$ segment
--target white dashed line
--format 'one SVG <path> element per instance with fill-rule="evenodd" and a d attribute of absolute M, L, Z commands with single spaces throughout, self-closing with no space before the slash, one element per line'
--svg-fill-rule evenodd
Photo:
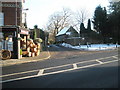
<path fill-rule="evenodd" d="M 64 70 L 53 72 L 49 73 L 45 73 L 42 75 L 41 76 L 49 75 L 53 74 L 62 73 L 60 72 L 65 72 L 69 71 L 81 69 L 91 67 L 99 65 L 101 65 L 99 62 L 98 64 L 94 64 L 86 66 L 77 67 L 76 69 L 75 68 Z M 102 64 L 106 64 L 118 61 L 119 60 L 112 60 L 114 61 L 109 61 Z"/>
<path fill-rule="evenodd" d="M 103 64 L 103 62 L 99 60 L 95 60 L 101 64 Z"/>
<path fill-rule="evenodd" d="M 98 60 L 107 59 L 112 57 L 116 57 L 117 55 L 113 56 L 102 58 L 96 60 Z"/>
<path fill-rule="evenodd" d="M 45 69 L 41 69 L 38 73 L 37 75 L 39 76 L 43 74 L 44 70 Z"/>
<path fill-rule="evenodd" d="M 23 77 L 12 79 L 1 81 L 0 82 L 1 83 L 13 81 L 18 80 L 30 78 L 41 76 L 52 74 L 64 72 L 73 70 L 85 68 L 92 67 L 98 65 L 110 63 L 118 61 L 118 60 L 109 61 L 105 62 L 101 62 L 100 60 L 113 57 L 118 58 L 116 57 L 118 55 L 116 55 L 114 56 L 113 56 L 102 58 L 92 60 L 80 62 L 75 63 L 71 64 L 61 65 L 62 66 L 53 67 L 45 68 L 40 70 L 36 70 L 28 71 L 24 72 L 16 73 L 5 75 L 0 76 L 1 77 L 6 77 L 16 75 L 28 73 L 33 72 L 39 71 L 37 74 L 37 75 Z M 73 65 L 73 68 L 71 69 L 69 69 L 58 71 L 48 73 L 44 73 L 45 69 L 46 70 L 57 68 L 60 67 L 58 68 L 68 66 L 70 65 Z M 100 63 L 96 64 L 93 64 L 85 66 L 78 67 L 77 64 L 91 62 L 93 61 L 96 61 Z"/>
<path fill-rule="evenodd" d="M 0 81 L 0 83 L 3 83 L 12 81 L 25 79 L 37 77 L 42 76 L 53 74 L 57 74 L 58 73 L 70 71 L 79 69 L 91 67 L 99 65 L 101 65 L 99 62 L 98 64 L 94 64 L 86 66 L 79 67 L 76 69 L 72 68 L 74 69 L 70 69 L 58 71 L 49 73 L 41 74 L 37 75 L 39 74 L 36 75 L 24 77 L 13 79 L 8 80 Z M 112 61 L 105 62 L 102 64 L 104 64 L 115 62 L 119 60 L 114 60 Z M 41 70 L 40 73 L 42 72 Z"/>
<path fill-rule="evenodd" d="M 73 64 L 73 68 L 76 69 L 77 69 L 77 64 Z"/>
<path fill-rule="evenodd" d="M 113 58 L 118 59 L 118 57 L 114 56 L 112 56 Z"/>
<path fill-rule="evenodd" d="M 16 75 L 28 73 L 33 72 L 39 71 L 39 69 L 37 70 L 35 70 L 23 72 L 10 74 L 5 75 L 1 75 L 0 77 L 4 77 Z M 67 64 L 63 65 L 54 67 L 45 68 L 45 70 L 50 69 L 52 69 L 66 66 L 72 65 L 74 64 Z M 85 63 L 89 62 L 96 61 L 96 59 L 92 60 L 86 61 L 84 61 L 76 63 L 75 64 Z M 117 58 L 116 56 L 118 56 L 117 55 L 113 56 L 97 59 L 97 63 L 98 61 L 99 60 L 110 58 L 112 57 Z M 100 61 L 100 62 L 101 62 L 102 61 Z"/>
<path fill-rule="evenodd" d="M 17 73 L 9 74 L 0 76 L 0 79 L 2 77 L 6 77 L 11 76 L 23 74 L 35 72 L 40 70 L 31 70 L 33 71 L 29 71 Z"/>

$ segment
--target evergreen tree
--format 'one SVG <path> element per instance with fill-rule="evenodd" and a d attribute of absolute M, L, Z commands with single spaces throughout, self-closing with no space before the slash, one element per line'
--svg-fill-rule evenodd
<path fill-rule="evenodd" d="M 83 38 L 84 37 L 85 31 L 84 23 L 81 23 L 80 26 L 80 34 Z"/>
<path fill-rule="evenodd" d="M 105 7 L 103 8 L 99 5 L 100 6 L 96 7 L 94 14 L 94 18 L 93 16 L 94 19 L 93 23 L 94 25 L 94 29 L 96 29 L 98 33 L 102 35 L 102 36 L 104 43 L 107 36 L 107 31 L 108 33 L 107 28 L 107 12 Z"/>
<path fill-rule="evenodd" d="M 38 28 L 38 26 L 36 25 L 34 26 L 33 35 L 33 39 L 36 39 L 37 38 L 37 34 L 36 31 Z"/>
<path fill-rule="evenodd" d="M 38 29 L 38 25 L 36 25 L 35 24 L 34 29 Z"/>
<path fill-rule="evenodd" d="M 41 28 L 40 31 L 40 38 L 45 41 L 45 33 Z"/>
<path fill-rule="evenodd" d="M 90 19 L 88 19 L 88 23 L 87 30 L 90 31 L 91 31 L 91 23 Z"/>
<path fill-rule="evenodd" d="M 33 35 L 33 39 L 36 39 L 37 36 L 36 31 L 34 28 Z"/>
<path fill-rule="evenodd" d="M 94 26 L 94 30 L 95 28 L 98 32 L 103 34 L 103 32 L 104 32 L 107 20 L 107 12 L 105 6 L 103 9 L 101 6 L 97 6 L 99 7 L 96 7 L 96 9 L 94 13 L 94 20 L 93 22 Z"/>
<path fill-rule="evenodd" d="M 119 40 L 120 36 L 120 31 L 119 33 L 120 27 L 120 0 L 119 2 L 115 2 L 110 4 L 109 9 L 110 9 L 110 13 L 108 19 L 108 24 L 109 36 L 113 38 L 113 43 L 119 42 L 118 43 L 120 44 L 120 38 Z"/>

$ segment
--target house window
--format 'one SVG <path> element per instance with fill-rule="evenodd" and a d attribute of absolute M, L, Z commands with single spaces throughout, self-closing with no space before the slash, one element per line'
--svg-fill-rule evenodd
<path fill-rule="evenodd" d="M 4 24 L 4 13 L 0 12 L 0 26 L 3 26 Z"/>

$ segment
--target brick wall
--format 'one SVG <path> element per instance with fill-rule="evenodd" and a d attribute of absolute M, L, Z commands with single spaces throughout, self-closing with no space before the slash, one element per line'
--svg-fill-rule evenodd
<path fill-rule="evenodd" d="M 18 26 L 21 26 L 22 12 L 21 8 L 22 8 L 22 5 L 21 2 L 17 2 L 17 12 L 16 12 L 16 3 L 15 2 L 2 2 L 2 11 L 4 13 L 4 25 L 16 25 L 16 19 L 17 19 L 17 24 Z M 16 16 L 17 15 L 17 17 Z M 17 13 L 17 14 L 16 13 Z"/>

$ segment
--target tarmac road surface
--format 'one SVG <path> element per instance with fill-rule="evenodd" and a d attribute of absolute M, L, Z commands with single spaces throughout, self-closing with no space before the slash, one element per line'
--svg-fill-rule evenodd
<path fill-rule="evenodd" d="M 43 61 L 35 63 L 21 64 L 21 65 L 6 67 L 3 68 L 3 75 L 1 76 L 3 80 L 1 83 L 3 83 L 3 88 L 57 88 L 82 88 L 118 88 L 118 56 L 117 51 L 109 51 L 107 52 L 100 52 L 85 54 L 79 54 L 71 56 L 68 55 L 68 56 L 60 58 L 51 58 L 48 60 Z M 66 51 L 70 52 L 70 51 L 64 48 L 64 51 L 62 47 L 53 47 L 54 49 L 57 48 L 59 48 L 59 53 L 66 53 Z M 71 50 L 71 53 L 75 51 L 73 50 Z M 57 49 L 56 50 L 57 53 Z M 60 50 L 61 48 L 61 52 Z"/>

